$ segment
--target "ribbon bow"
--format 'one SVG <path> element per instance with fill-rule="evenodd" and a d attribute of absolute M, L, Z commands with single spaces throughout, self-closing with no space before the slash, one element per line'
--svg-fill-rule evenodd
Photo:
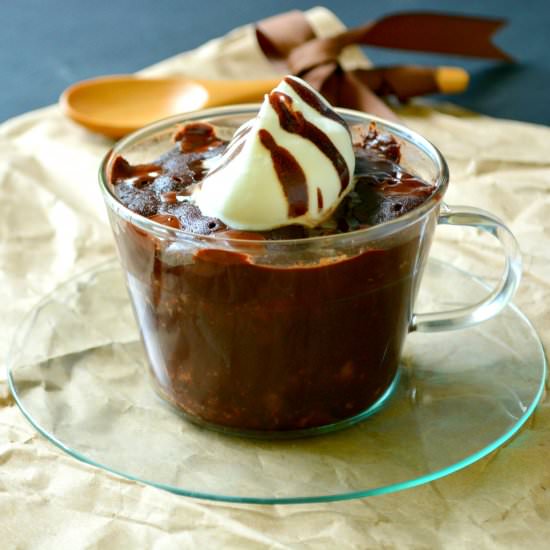
<path fill-rule="evenodd" d="M 505 24 L 505 20 L 426 13 L 401 13 L 388 16 L 381 19 L 327 38 L 317 38 L 303 12 L 295 10 L 260 21 L 256 27 L 257 41 L 264 54 L 277 68 L 305 79 L 335 105 L 352 108 L 395 119 L 395 114 L 378 96 L 394 96 L 403 101 L 414 96 L 442 91 L 437 80 L 437 69 L 430 67 L 411 66 L 377 67 L 344 71 L 337 58 L 345 47 L 352 45 L 368 45 L 390 48 L 510 61 L 511 57 L 491 43 L 491 36 Z"/>

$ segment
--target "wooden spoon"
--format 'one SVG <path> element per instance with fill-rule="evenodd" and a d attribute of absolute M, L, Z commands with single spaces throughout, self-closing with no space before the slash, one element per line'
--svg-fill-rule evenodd
<path fill-rule="evenodd" d="M 170 116 L 205 108 L 238 103 L 255 102 L 263 100 L 263 96 L 280 83 L 280 78 L 264 80 L 204 80 L 181 78 L 146 78 L 130 75 L 115 75 L 100 77 L 79 82 L 66 89 L 60 97 L 60 103 L 64 113 L 78 123 L 95 132 L 114 138 L 121 137 L 156 120 Z M 430 88 L 430 92 L 456 93 L 464 90 L 468 82 L 468 73 L 459 67 L 440 67 L 435 69 L 436 90 Z M 414 93 L 427 93 L 422 88 Z"/>
<path fill-rule="evenodd" d="M 204 80 L 180 78 L 143 78 L 131 75 L 114 75 L 96 78 L 79 82 L 66 89 L 60 97 L 60 104 L 65 114 L 78 123 L 95 132 L 114 138 L 118 138 L 161 118 L 205 108 L 237 103 L 257 102 L 280 82 L 280 78 L 264 80 Z"/>

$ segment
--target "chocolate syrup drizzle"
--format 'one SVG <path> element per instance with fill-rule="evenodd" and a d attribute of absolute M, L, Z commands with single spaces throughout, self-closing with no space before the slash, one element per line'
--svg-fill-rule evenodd
<path fill-rule="evenodd" d="M 297 217 L 306 214 L 308 207 L 308 191 L 305 173 L 292 154 L 285 148 L 278 145 L 271 134 L 266 129 L 260 129 L 258 134 L 261 142 L 270 152 L 275 170 L 282 186 L 288 202 L 288 214 L 290 218 Z"/>
<path fill-rule="evenodd" d="M 306 120 L 302 113 L 293 109 L 293 101 L 291 97 L 281 92 L 274 91 L 269 96 L 269 101 L 278 116 L 281 127 L 288 132 L 296 134 L 312 142 L 333 164 L 339 177 L 341 184 L 340 194 L 346 189 L 350 181 L 350 175 L 349 170 L 344 158 L 327 135 L 315 125 Z"/>
<path fill-rule="evenodd" d="M 317 202 L 318 210 L 321 211 L 322 211 L 323 207 L 323 197 L 322 192 L 320 188 L 317 188 Z"/>
<path fill-rule="evenodd" d="M 340 180 L 340 195 L 346 190 L 350 183 L 350 174 L 346 161 L 326 133 L 305 119 L 302 112 L 294 110 L 292 97 L 274 90 L 268 97 L 271 106 L 277 114 L 281 128 L 290 133 L 296 134 L 313 143 L 332 163 Z M 287 199 L 289 217 L 299 217 L 307 212 L 309 200 L 306 176 L 299 164 L 290 151 L 278 145 L 271 134 L 263 128 L 259 133 L 260 142 L 270 151 L 274 167 Z M 283 80 L 296 92 L 303 101 L 322 115 L 340 124 L 349 131 L 345 122 L 339 115 L 326 105 L 309 89 L 293 79 L 287 77 Z M 251 131 L 252 123 L 243 126 L 234 136 L 229 149 L 222 160 L 208 175 L 216 173 L 232 161 L 243 150 L 246 135 Z M 195 141 L 199 138 L 206 139 L 207 147 L 211 143 L 217 145 L 215 135 L 210 134 L 207 129 L 198 124 L 188 136 L 183 133 L 177 135 L 175 140 L 179 141 L 182 151 L 189 145 L 198 145 Z M 323 208 L 323 197 L 320 189 L 316 189 L 317 207 L 320 212 Z"/>

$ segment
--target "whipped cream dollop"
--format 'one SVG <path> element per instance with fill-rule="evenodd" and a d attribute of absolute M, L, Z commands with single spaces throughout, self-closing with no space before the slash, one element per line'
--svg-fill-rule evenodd
<path fill-rule="evenodd" d="M 345 122 L 322 96 L 301 79 L 287 75 L 277 87 L 266 96 L 257 116 L 238 129 L 223 154 L 212 165 L 206 176 L 193 194 L 193 199 L 204 215 L 218 218 L 232 228 L 243 230 L 268 230 L 287 225 L 296 224 L 313 227 L 327 219 L 352 187 L 355 160 L 350 132 Z"/>

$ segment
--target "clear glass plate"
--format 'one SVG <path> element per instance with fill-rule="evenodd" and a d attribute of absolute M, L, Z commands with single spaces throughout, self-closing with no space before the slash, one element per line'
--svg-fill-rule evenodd
<path fill-rule="evenodd" d="M 383 409 L 361 423 L 337 433 L 295 440 L 263 441 L 224 435 L 190 424 L 156 396 L 149 382 L 148 370 L 120 269 L 112 260 L 62 285 L 30 312 L 17 332 L 7 363 L 10 388 L 22 412 L 40 433 L 75 458 L 115 473 L 183 495 L 216 500 L 258 503 L 290 503 L 341 500 L 385 493 L 413 487 L 450 474 L 482 458 L 511 438 L 528 419 L 542 396 L 546 373 L 546 362 L 541 343 L 531 324 L 515 306 L 508 306 L 500 316 L 475 328 L 452 332 L 408 335 L 397 388 Z M 430 260 L 424 276 L 418 310 L 447 309 L 475 302 L 487 292 L 483 282 L 442 262 Z"/>

